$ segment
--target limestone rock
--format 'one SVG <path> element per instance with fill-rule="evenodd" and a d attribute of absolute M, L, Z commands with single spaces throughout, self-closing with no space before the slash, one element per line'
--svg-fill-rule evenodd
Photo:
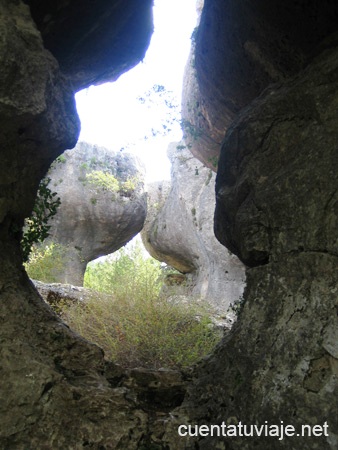
<path fill-rule="evenodd" d="M 200 22 L 195 34 L 196 47 L 191 60 L 196 71 L 196 85 L 191 90 L 192 98 L 197 97 L 197 103 L 189 101 L 189 93 L 184 96 L 186 105 L 190 103 L 190 112 L 184 107 L 184 118 L 194 126 L 196 138 L 191 140 L 193 154 L 210 167 L 215 164 L 219 151 L 216 146 L 223 138 L 226 130 L 240 110 L 245 107 L 271 83 L 282 82 L 302 69 L 314 55 L 327 46 L 331 46 L 330 35 L 337 30 L 337 4 L 334 2 L 322 4 L 316 1 L 311 7 L 303 0 L 297 2 L 278 0 L 273 3 L 260 0 L 253 5 L 251 2 L 222 1 L 205 0 Z"/>
<path fill-rule="evenodd" d="M 114 252 L 124 245 L 142 229 L 146 214 L 146 198 L 143 190 L 144 168 L 136 157 L 130 154 L 112 151 L 82 142 L 79 142 L 73 150 L 65 152 L 53 165 L 48 174 L 51 180 L 49 184 L 51 190 L 56 191 L 61 200 L 61 204 L 55 217 L 50 222 L 51 227 L 49 240 L 62 246 L 63 252 L 63 267 L 53 274 L 58 283 L 68 283 L 81 286 L 83 282 L 83 276 L 88 262 L 101 256 Z"/>
<path fill-rule="evenodd" d="M 270 260 L 277 260 L 280 254 L 313 251 L 338 255 L 338 217 L 337 176 L 338 170 L 337 133 L 337 110 L 338 94 L 336 89 L 338 60 L 338 55 L 334 52 L 325 58 L 320 58 L 299 78 L 268 90 L 262 98 L 257 100 L 252 108 L 243 113 L 229 130 L 223 144 L 216 186 L 217 194 L 216 223 L 215 228 L 217 237 L 248 265 L 252 266 L 266 263 Z"/>
<path fill-rule="evenodd" d="M 42 39 L 30 17 L 28 7 L 21 2 L 2 2 L 0 6 L 0 26 L 1 30 L 0 57 L 2 62 L 0 66 L 0 120 L 1 124 L 0 141 L 2 160 L 0 171 L 1 186 L 0 195 L 0 223 L 4 228 L 4 233 L 16 234 L 16 239 L 20 239 L 20 230 L 24 218 L 30 214 L 39 182 L 56 156 L 67 148 L 71 148 L 75 145 L 79 131 L 79 122 L 76 111 L 74 98 L 70 86 L 60 72 L 57 62 L 43 46 Z"/>
<path fill-rule="evenodd" d="M 58 315 L 62 315 L 62 308 L 67 305 L 71 305 L 75 303 L 84 305 L 92 296 L 93 292 L 85 288 L 68 284 L 54 283 L 44 283 L 37 280 L 32 280 L 34 285 L 41 296 L 47 304 L 49 304 Z"/>
<path fill-rule="evenodd" d="M 231 303 L 242 295 L 245 281 L 244 267 L 237 258 L 221 245 L 214 236 L 213 227 L 213 215 L 215 203 L 214 194 L 215 176 L 213 172 L 202 165 L 182 144 L 174 143 L 169 145 L 168 154 L 172 164 L 171 179 L 171 190 L 162 186 L 152 186 L 148 203 L 149 214 L 144 228 L 141 234 L 145 246 L 153 257 L 170 265 L 183 273 L 187 273 L 187 293 L 206 299 L 220 312 L 225 312 Z"/>
<path fill-rule="evenodd" d="M 39 183 L 53 160 L 66 149 L 75 146 L 80 126 L 76 111 L 72 86 L 60 71 L 57 60 L 44 48 L 41 36 L 31 18 L 28 6 L 21 1 L 2 1 L 0 5 L 0 26 L 1 30 L 0 51 L 0 145 L 2 161 L 0 172 L 0 336 L 1 343 L 0 356 L 1 375 L 0 380 L 0 447 L 7 450 L 48 448 L 53 450 L 103 447 L 131 449 L 144 439 L 148 418 L 144 411 L 137 409 L 127 388 L 112 386 L 104 375 L 105 365 L 102 351 L 96 346 L 85 341 L 64 325 L 45 304 L 23 270 L 20 249 L 21 230 L 24 218 L 31 212 Z M 76 9 L 78 20 L 83 17 L 80 3 Z M 87 17 L 89 27 L 96 27 L 89 13 Z M 121 55 L 122 67 L 128 56 L 122 51 Z M 96 4 L 91 2 L 93 14 Z"/>
<path fill-rule="evenodd" d="M 191 48 L 187 63 L 184 72 L 182 94 L 182 126 L 185 142 L 192 154 L 206 166 L 216 172 L 221 143 L 224 137 L 224 121 L 230 122 L 234 116 L 231 112 L 226 116 L 217 112 L 212 110 L 206 103 L 201 92 L 196 69 L 196 39 L 204 1 L 199 1 L 197 7 L 198 18 L 197 23 L 191 38 Z"/>
<path fill-rule="evenodd" d="M 141 3 L 137 0 L 130 0 L 122 2 L 118 0 L 99 0 L 94 3 L 90 0 L 46 0 L 42 2 L 38 0 L 25 0 L 30 6 L 31 12 L 43 39 L 45 47 L 52 53 L 59 62 L 62 72 L 70 78 L 76 90 L 84 88 L 91 84 L 98 84 L 109 81 L 114 81 L 123 73 L 130 69 L 143 59 L 153 31 L 152 12 L 152 0 L 145 0 Z"/>
<path fill-rule="evenodd" d="M 337 257 L 328 254 L 305 252 L 296 255 L 286 254 L 276 262 L 250 269 L 247 274 L 246 302 L 237 322 L 213 355 L 202 363 L 195 371 L 183 405 L 173 411 L 170 422 L 165 425 L 166 433 L 163 437 L 163 442 L 170 442 L 170 450 L 220 448 L 234 450 L 258 448 L 262 450 L 300 448 L 308 450 L 319 448 L 334 450 L 337 446 L 338 417 L 336 411 L 338 365 L 337 360 L 338 340 L 334 337 L 338 328 L 337 317 L 337 288 L 338 284 Z M 213 437 L 183 438 L 177 443 L 177 427 L 181 424 L 220 424 L 223 420 L 227 424 L 257 425 L 276 424 L 292 425 L 300 434 L 302 425 L 307 424 L 311 426 L 328 424 L 328 436 L 316 436 L 303 436 L 286 437 L 278 441 L 278 437 Z"/>
<path fill-rule="evenodd" d="M 217 234 L 224 243 L 235 251 L 241 259 L 251 266 L 247 271 L 247 285 L 244 295 L 244 303 L 237 322 L 215 353 L 196 369 L 193 382 L 182 406 L 176 410 L 164 441 L 174 442 L 173 435 L 179 423 L 201 423 L 252 424 L 291 424 L 300 434 L 302 425 L 328 425 L 328 434 L 315 437 L 294 436 L 274 443 L 271 437 L 256 437 L 234 439 L 207 437 L 184 439 L 183 448 L 213 448 L 217 444 L 219 448 L 251 450 L 254 446 L 260 449 L 316 448 L 336 449 L 338 441 L 338 422 L 336 397 L 338 392 L 338 368 L 336 331 L 338 327 L 337 306 L 338 281 L 337 228 L 338 156 L 336 143 L 338 139 L 337 94 L 338 48 L 321 55 L 303 72 L 280 87 L 268 90 L 249 108 L 244 111 L 228 131 L 223 144 L 216 184 L 217 204 L 215 217 Z M 173 444 L 172 449 L 181 448 Z"/>

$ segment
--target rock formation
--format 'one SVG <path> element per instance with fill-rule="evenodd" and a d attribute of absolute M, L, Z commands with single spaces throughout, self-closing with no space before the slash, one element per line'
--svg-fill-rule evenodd
<path fill-rule="evenodd" d="M 182 127 L 185 141 L 192 154 L 202 162 L 207 167 L 216 173 L 221 143 L 224 137 L 224 122 L 229 123 L 235 115 L 225 115 L 223 110 L 222 114 L 209 107 L 201 92 L 196 69 L 196 40 L 199 28 L 200 17 L 203 9 L 204 0 L 198 0 L 197 5 L 198 21 L 191 37 L 191 48 L 188 60 L 185 68 L 182 93 L 182 108 L 181 112 L 182 118 Z"/>
<path fill-rule="evenodd" d="M 243 292 L 245 276 L 244 271 L 244 266 L 240 261 L 218 242 L 214 235 L 213 226 L 213 216 L 215 205 L 215 174 L 200 163 L 182 143 L 171 143 L 168 149 L 168 155 L 171 162 L 171 187 L 170 192 L 163 186 L 154 186 L 150 193 L 148 204 L 149 211 L 145 225 L 141 233 L 144 245 L 153 257 L 168 264 L 183 273 L 187 273 L 185 281 L 186 289 L 181 289 L 180 293 L 199 297 L 204 299 L 214 306 L 217 311 L 224 314 L 228 309 L 230 304 L 239 299 Z"/>
<path fill-rule="evenodd" d="M 38 1 L 4 0 L 0 5 L 1 44 L 0 87 L 0 137 L 2 161 L 0 172 L 0 337 L 1 341 L 0 414 L 0 447 L 7 450 L 48 448 L 55 449 L 217 449 L 265 450 L 290 448 L 334 450 L 338 444 L 337 266 L 337 165 L 338 5 L 332 1 L 273 1 L 206 0 L 196 38 L 195 61 L 199 88 L 210 122 L 224 116 L 224 133 L 228 127 L 222 148 L 217 179 L 216 235 L 249 266 L 243 308 L 235 325 L 214 353 L 188 374 L 169 376 L 137 370 L 126 374 L 104 359 L 101 350 L 73 333 L 47 307 L 23 271 L 20 245 L 22 222 L 31 212 L 38 185 L 52 161 L 66 149 L 74 147 L 80 130 L 73 97 L 76 88 L 116 77 L 143 56 L 150 36 L 151 1 L 84 1 L 70 0 Z M 319 426 L 311 437 L 210 437 L 204 431 L 197 437 L 178 437 L 177 424 L 222 424 L 290 424 L 300 431 L 302 425 Z M 116 51 L 116 58 L 106 58 L 104 49 Z"/>
<path fill-rule="evenodd" d="M 144 170 L 137 158 L 130 154 L 115 152 L 103 148 L 80 142 L 73 150 L 64 152 L 62 156 L 54 163 L 48 174 L 51 190 L 55 191 L 62 202 L 56 215 L 50 222 L 51 227 L 49 241 L 60 244 L 63 250 L 63 267 L 53 274 L 56 281 L 81 286 L 87 263 L 95 258 L 114 252 L 124 245 L 142 229 L 146 214 L 146 198 L 143 190 Z"/>
<path fill-rule="evenodd" d="M 128 0 L 128 4 L 117 0 L 97 0 L 94 8 L 92 0 L 65 0 L 61 1 L 47 0 L 42 2 L 38 0 L 24 0 L 30 7 L 32 17 L 42 37 L 45 48 L 49 50 L 57 60 L 60 66 L 62 73 L 70 79 L 75 90 L 80 90 L 92 84 L 115 81 L 121 74 L 129 70 L 143 59 L 153 30 L 152 11 L 152 0 L 144 0 L 141 8 L 138 0 Z"/>
<path fill-rule="evenodd" d="M 52 161 L 66 149 L 74 146 L 78 138 L 79 122 L 75 108 L 74 89 L 69 78 L 65 77 L 52 53 L 45 48 L 40 34 L 31 16 L 29 6 L 20 1 L 7 0 L 0 3 L 1 44 L 0 85 L 0 137 L 2 161 L 0 172 L 1 185 L 0 196 L 0 330 L 1 352 L 0 407 L 0 447 L 7 450 L 29 448 L 71 449 L 88 447 L 97 448 L 132 448 L 144 438 L 148 415 L 140 409 L 135 408 L 135 399 L 128 397 L 126 387 L 112 388 L 118 384 L 113 375 L 104 376 L 106 369 L 102 351 L 73 333 L 46 306 L 27 277 L 22 266 L 20 244 L 23 221 L 31 212 L 39 183 Z M 108 21 L 113 29 L 124 21 L 127 26 L 125 37 L 129 45 L 144 54 L 150 37 L 148 22 L 137 25 L 128 19 L 128 9 L 136 3 L 129 0 L 123 3 L 122 13 L 110 16 Z M 88 2 L 87 14 L 76 0 L 67 2 L 77 21 L 84 20 L 90 30 L 96 30 L 96 45 L 102 42 L 101 29 L 95 13 L 98 3 Z M 133 53 L 124 52 L 122 42 L 115 38 L 109 43 L 122 53 L 115 65 L 117 75 L 134 63 Z M 151 1 L 137 2 L 137 10 L 147 16 L 151 15 Z M 110 73 L 104 71 L 106 66 L 95 71 L 97 79 L 109 79 Z M 77 73 L 84 73 L 81 61 L 75 56 L 73 62 Z M 66 2 L 48 2 L 58 12 Z M 121 2 L 109 1 L 110 9 L 113 13 Z M 147 42 L 138 40 L 137 30 L 147 37 Z M 88 68 L 95 68 L 95 61 L 88 60 Z M 80 41 L 86 34 L 82 30 L 79 36 Z M 87 86 L 93 81 L 89 76 Z M 66 32 L 61 22 L 62 33 Z"/>
<path fill-rule="evenodd" d="M 314 55 L 319 54 L 325 47 L 332 44 L 325 40 L 337 30 L 337 5 L 332 2 L 322 3 L 316 0 L 309 6 L 305 0 L 295 2 L 279 0 L 273 3 L 260 0 L 254 4 L 230 1 L 225 2 L 205 0 L 202 17 L 193 37 L 195 49 L 186 70 L 183 100 L 183 119 L 187 126 L 186 134 L 192 147 L 191 152 L 208 166 L 215 169 L 222 141 L 226 130 L 241 109 L 247 106 L 271 83 L 282 82 L 305 67 Z M 334 37 L 332 43 L 337 42 Z"/>
<path fill-rule="evenodd" d="M 212 448 L 216 440 L 224 448 L 238 449 L 299 448 L 311 449 L 320 444 L 323 448 L 332 449 L 337 446 L 338 417 L 336 404 L 338 367 L 337 314 L 338 265 L 337 228 L 337 181 L 338 157 L 337 149 L 338 51 L 328 50 L 294 78 L 265 92 L 251 107 L 244 110 L 227 132 L 222 148 L 216 184 L 217 198 L 215 220 L 216 235 L 249 266 L 243 307 L 239 319 L 230 333 L 212 357 L 196 370 L 195 383 L 190 389 L 182 408 L 178 411 L 174 429 L 188 417 L 191 423 L 220 423 L 223 419 L 227 424 L 288 423 L 301 430 L 302 424 L 323 425 L 327 422 L 330 431 L 327 436 L 301 438 L 295 437 L 273 444 L 270 438 L 243 438 L 236 439 L 200 437 L 199 448 Z M 195 448 L 196 439 L 184 439 L 185 448 Z"/>

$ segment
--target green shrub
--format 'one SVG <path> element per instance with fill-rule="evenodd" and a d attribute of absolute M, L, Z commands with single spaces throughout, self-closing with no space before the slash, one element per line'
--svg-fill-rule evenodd
<path fill-rule="evenodd" d="M 34 245 L 31 250 L 28 261 L 24 265 L 30 278 L 47 283 L 52 283 L 57 281 L 53 273 L 60 271 L 63 266 L 63 258 L 66 250 L 60 244 L 50 243 L 51 244 L 40 246 Z"/>
<path fill-rule="evenodd" d="M 91 265 L 85 274 L 85 286 L 106 294 L 98 293 L 87 302 L 85 308 L 81 305 L 73 305 L 65 310 L 63 316 L 69 325 L 86 338 L 96 343 L 105 350 L 106 356 L 125 367 L 135 367 L 140 366 L 149 368 L 170 367 L 184 367 L 192 364 L 200 358 L 210 352 L 220 337 L 213 329 L 208 315 L 196 303 L 186 304 L 170 301 L 159 294 L 162 283 L 160 263 L 150 258 L 145 258 L 140 247 L 136 246 L 131 253 L 124 249 L 120 253 L 118 258 Z"/>
<path fill-rule="evenodd" d="M 118 191 L 119 189 L 119 183 L 117 179 L 112 174 L 105 172 L 97 170 L 96 170 L 86 174 L 86 181 L 95 186 L 104 190 L 114 193 Z"/>
<path fill-rule="evenodd" d="M 126 181 L 121 183 L 120 187 L 121 191 L 128 194 L 129 193 L 131 193 L 135 191 L 137 186 L 139 182 L 138 177 L 134 176 L 136 177 L 131 177 L 126 180 Z"/>

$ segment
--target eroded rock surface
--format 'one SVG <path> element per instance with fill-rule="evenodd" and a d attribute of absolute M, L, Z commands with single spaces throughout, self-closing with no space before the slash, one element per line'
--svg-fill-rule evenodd
<path fill-rule="evenodd" d="M 91 84 L 98 84 L 109 81 L 115 81 L 120 75 L 133 67 L 143 59 L 153 31 L 152 10 L 152 0 L 143 0 L 141 8 L 138 0 L 129 0 L 125 3 L 118 0 L 97 0 L 94 7 L 92 0 L 64 0 L 60 1 L 48 0 L 44 1 L 36 0 L 25 0 L 30 7 L 33 18 L 41 34 L 45 46 L 59 62 L 62 72 L 71 80 L 73 87 L 77 90 L 84 88 Z"/>
<path fill-rule="evenodd" d="M 49 186 L 51 190 L 56 191 L 61 203 L 56 215 L 50 222 L 51 228 L 48 240 L 61 245 L 63 265 L 59 268 L 55 267 L 54 277 L 57 282 L 68 283 L 81 286 L 87 263 L 95 258 L 112 253 L 124 245 L 136 235 L 142 229 L 146 214 L 147 207 L 145 194 L 143 189 L 144 169 L 138 159 L 130 154 L 112 151 L 107 149 L 82 142 L 79 142 L 73 150 L 65 152 L 53 165 L 47 176 L 51 179 Z"/>
<path fill-rule="evenodd" d="M 185 108 L 185 118 L 197 127 L 196 132 L 201 138 L 191 142 L 194 155 L 210 166 L 216 162 L 219 151 L 214 145 L 222 141 L 225 131 L 242 108 L 247 106 L 253 100 L 271 83 L 282 82 L 306 66 L 313 56 L 336 41 L 336 37 L 329 36 L 337 30 L 338 5 L 334 2 L 321 2 L 316 0 L 309 5 L 306 0 L 301 0 L 297 2 L 278 0 L 273 3 L 262 0 L 251 2 L 219 1 L 205 0 L 199 27 L 195 34 L 196 49 L 192 60 L 198 85 L 191 90 L 192 97 L 197 96 L 197 102 L 190 104 L 190 112 Z M 186 104 L 190 97 L 186 95 Z"/>
<path fill-rule="evenodd" d="M 338 66 L 338 58 L 335 51 L 319 58 L 300 76 L 291 82 L 276 86 L 266 92 L 251 109 L 243 113 L 229 130 L 223 144 L 216 186 L 217 200 L 215 227 L 217 237 L 249 266 L 260 265 L 272 260 L 278 260 L 279 256 L 287 253 L 308 252 L 321 252 L 338 256 L 338 226 L 337 209 L 338 205 L 337 182 L 338 155 L 337 148 L 337 105 L 338 100 L 336 71 Z"/>
<path fill-rule="evenodd" d="M 132 395 L 128 398 L 126 387 L 113 387 L 104 375 L 105 364 L 101 350 L 77 336 L 60 321 L 42 301 L 23 270 L 20 248 L 21 230 L 24 219 L 32 210 L 38 185 L 53 160 L 66 149 L 74 146 L 78 137 L 79 127 L 72 87 L 62 73 L 56 60 L 44 47 L 42 39 L 31 17 L 28 6 L 19 1 L 5 1 L 0 4 L 1 41 L 0 46 L 0 143 L 2 162 L 0 173 L 1 184 L 0 195 L 0 359 L 1 363 L 0 392 L 0 447 L 4 449 L 77 449 L 87 447 L 133 448 L 144 438 L 148 414 L 136 408 Z M 91 4 L 93 15 L 88 16 L 91 28 L 97 27 L 94 17 L 95 5 Z M 79 20 L 82 9 L 72 2 Z M 150 12 L 150 5 L 143 4 L 137 8 Z M 57 7 L 63 2 L 57 1 L 53 4 Z M 126 10 L 129 2 L 123 2 Z"/>
<path fill-rule="evenodd" d="M 218 242 L 214 235 L 213 226 L 213 216 L 215 205 L 215 174 L 199 162 L 182 143 L 173 143 L 169 145 L 168 154 L 171 161 L 171 189 L 157 185 L 152 187 L 148 204 L 149 214 L 141 234 L 145 246 L 153 257 L 168 264 L 181 272 L 186 274 L 185 289 L 180 288 L 180 293 L 200 297 L 211 303 L 218 312 L 226 313 L 230 304 L 239 299 L 243 292 L 245 281 L 244 266 L 240 261 Z"/>
<path fill-rule="evenodd" d="M 192 423 L 261 424 L 291 424 L 300 432 L 302 424 L 328 426 L 328 434 L 315 437 L 292 437 L 278 441 L 271 438 L 243 437 L 235 439 L 199 436 L 198 448 L 205 449 L 215 447 L 229 449 L 262 449 L 315 448 L 335 449 L 338 443 L 338 417 L 337 413 L 338 375 L 338 279 L 337 230 L 338 154 L 336 145 L 338 137 L 337 97 L 338 49 L 326 52 L 304 71 L 291 81 L 266 92 L 252 106 L 243 112 L 227 133 L 223 144 L 216 184 L 217 200 L 215 223 L 217 236 L 249 266 L 243 307 L 239 319 L 220 347 L 195 373 L 195 380 L 182 407 L 177 410 L 172 430 L 168 430 L 168 439 L 171 443 L 179 423 Z M 196 438 L 189 438 L 169 448 L 196 448 Z"/>
<path fill-rule="evenodd" d="M 328 254 L 304 252 L 294 255 L 288 253 L 275 262 L 251 269 L 247 273 L 246 302 L 239 319 L 216 352 L 197 369 L 183 406 L 172 412 L 173 418 L 162 441 L 169 441 L 171 450 L 200 448 L 204 450 L 212 448 L 247 450 L 258 448 L 264 450 L 291 449 L 335 449 L 337 445 L 338 416 L 336 410 L 338 364 L 337 329 L 337 258 Z M 224 421 L 226 425 L 242 423 L 242 425 L 291 424 L 299 434 L 303 424 L 323 426 L 327 420 L 329 436 L 284 437 L 281 441 L 276 437 L 215 437 L 205 436 L 177 439 L 177 427 L 181 424 L 220 424 Z"/>

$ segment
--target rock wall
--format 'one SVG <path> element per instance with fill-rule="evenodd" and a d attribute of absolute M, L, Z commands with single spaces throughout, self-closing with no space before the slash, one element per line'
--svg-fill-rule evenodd
<path fill-rule="evenodd" d="M 284 439 L 242 436 L 238 438 L 201 436 L 182 439 L 173 449 L 185 448 L 262 449 L 316 448 L 335 449 L 338 444 L 338 420 L 336 399 L 338 392 L 338 315 L 338 260 L 337 233 L 338 203 L 337 100 L 338 48 L 326 50 L 294 78 L 269 88 L 249 107 L 243 110 L 227 132 L 222 146 L 216 183 L 215 229 L 217 237 L 249 266 L 243 307 L 237 322 L 216 352 L 196 370 L 183 405 L 175 411 L 172 427 L 168 426 L 167 439 L 171 442 L 179 424 L 240 424 L 291 424 L 299 434 L 303 424 L 320 425 L 322 433 L 301 438 L 298 434 Z M 322 425 L 327 425 L 326 434 Z"/>
<path fill-rule="evenodd" d="M 219 1 L 205 0 L 199 26 L 194 35 L 194 40 L 196 49 L 190 60 L 193 67 L 187 71 L 186 83 L 195 72 L 196 83 L 187 84 L 187 92 L 184 96 L 183 109 L 184 118 L 194 126 L 191 142 L 193 154 L 210 167 L 216 167 L 221 142 L 227 129 L 241 109 L 247 106 L 271 83 L 283 82 L 306 66 L 311 59 L 330 43 L 324 41 L 337 31 L 338 6 L 335 2 L 314 0 L 310 5 L 306 0 L 292 1 L 277 0 L 273 3 L 260 0 L 253 2 L 236 2 L 232 0 Z"/>
<path fill-rule="evenodd" d="M 152 12 L 152 0 L 144 0 L 141 8 L 138 0 L 130 0 L 126 3 L 119 0 L 97 0 L 94 8 L 92 0 L 44 0 L 24 0 L 29 6 L 34 21 L 41 34 L 45 48 L 49 50 L 57 60 L 63 73 L 71 82 L 74 89 L 79 90 L 84 88 L 91 84 L 97 84 L 114 81 L 123 73 L 129 70 L 143 59 L 150 40 L 153 29 Z"/>
<path fill-rule="evenodd" d="M 82 286 L 84 273 L 88 262 L 98 257 L 112 253 L 124 245 L 142 230 L 146 214 L 146 197 L 143 189 L 144 183 L 144 169 L 136 157 L 130 154 L 112 151 L 85 143 L 80 141 L 73 150 L 64 152 L 60 158 L 55 162 L 48 173 L 50 189 L 56 192 L 61 201 L 57 213 L 50 222 L 51 227 L 49 241 L 60 244 L 63 250 L 63 266 L 59 269 L 55 268 L 53 275 L 57 282 Z"/>
<path fill-rule="evenodd" d="M 230 304 L 239 299 L 243 293 L 245 281 L 244 266 L 240 261 L 218 242 L 214 235 L 213 226 L 213 216 L 215 205 L 215 174 L 200 163 L 182 143 L 171 143 L 168 149 L 168 155 L 171 162 L 171 187 L 170 191 L 163 186 L 154 186 L 150 193 L 148 204 L 149 213 L 144 227 L 141 234 L 145 247 L 153 257 L 168 264 L 186 274 L 185 289 L 180 288 L 180 293 L 202 298 L 209 302 L 220 313 L 225 313 L 228 309 Z"/>
<path fill-rule="evenodd" d="M 66 149 L 74 146 L 78 137 L 79 123 L 75 107 L 73 87 L 62 72 L 56 59 L 46 48 L 27 5 L 20 1 L 7 0 L 0 3 L 1 42 L 0 47 L 0 145 L 2 160 L 0 171 L 0 337 L 1 343 L 0 356 L 1 366 L 0 389 L 0 447 L 7 450 L 47 448 L 51 449 L 108 448 L 135 448 L 144 437 L 148 421 L 147 415 L 143 410 L 135 408 L 136 398 L 128 395 L 129 388 L 117 385 L 113 367 L 105 364 L 101 350 L 77 336 L 60 321 L 43 302 L 23 270 L 20 248 L 21 230 L 24 218 L 31 212 L 39 183 L 53 160 Z M 95 16 L 96 4 L 91 3 L 86 20 L 90 29 L 101 30 Z M 130 45 L 146 51 L 146 44 L 139 42 L 136 30 L 127 36 Z M 116 72 L 121 73 L 127 68 L 128 54 L 121 48 L 120 62 Z M 84 12 L 76 1 L 67 2 L 72 5 L 79 21 L 84 18 Z M 138 10 L 151 16 L 151 2 L 138 3 Z M 148 25 L 137 27 L 140 33 L 147 33 Z M 60 9 L 65 2 L 54 1 L 55 9 Z M 126 14 L 131 0 L 122 3 Z M 118 41 L 114 40 L 114 46 L 118 48 Z M 93 79 L 87 78 L 87 86 Z M 109 2 L 113 6 L 120 2 Z M 130 22 L 132 30 L 135 24 Z"/>

